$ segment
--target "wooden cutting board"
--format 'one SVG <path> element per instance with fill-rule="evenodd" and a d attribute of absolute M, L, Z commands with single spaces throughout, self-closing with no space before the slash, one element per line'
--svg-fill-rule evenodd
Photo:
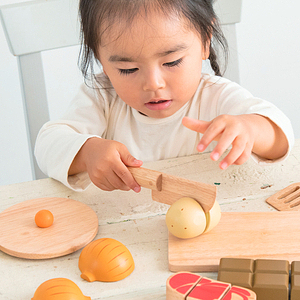
<path fill-rule="evenodd" d="M 185 240 L 177 238 L 170 234 L 169 235 L 168 255 L 169 259 L 169 270 L 176 272 L 180 271 L 203 272 L 217 271 L 220 259 L 223 257 L 244 258 L 249 258 L 256 259 L 260 258 L 269 259 L 281 259 L 291 261 L 300 261 L 300 212 L 294 211 L 282 211 L 280 212 L 226 212 L 222 213 L 221 221 L 212 231 L 192 239 Z"/>
<path fill-rule="evenodd" d="M 40 198 L 22 202 L 11 207 L 0 213 L 0 250 L 13 256 L 30 259 L 41 259 L 57 257 L 72 253 L 83 247 L 93 240 L 97 233 L 98 229 L 98 218 L 95 212 L 89 207 L 81 202 L 65 198 Z M 35 214 L 42 209 L 50 210 L 54 216 L 54 222 L 49 228 L 39 228 L 35 223 Z"/>

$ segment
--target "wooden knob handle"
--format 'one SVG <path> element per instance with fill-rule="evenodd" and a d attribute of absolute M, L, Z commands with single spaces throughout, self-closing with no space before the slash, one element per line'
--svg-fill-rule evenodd
<path fill-rule="evenodd" d="M 157 171 L 144 168 L 140 167 L 128 167 L 129 170 L 137 182 L 140 186 L 154 190 L 161 191 L 162 189 L 162 173 L 161 173 Z"/>

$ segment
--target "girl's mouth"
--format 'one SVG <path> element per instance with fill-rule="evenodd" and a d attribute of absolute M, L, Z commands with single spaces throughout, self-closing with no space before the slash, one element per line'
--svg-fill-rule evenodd
<path fill-rule="evenodd" d="M 166 109 L 171 105 L 172 101 L 173 100 L 154 100 L 146 103 L 145 104 L 146 107 L 151 110 L 162 110 Z"/>

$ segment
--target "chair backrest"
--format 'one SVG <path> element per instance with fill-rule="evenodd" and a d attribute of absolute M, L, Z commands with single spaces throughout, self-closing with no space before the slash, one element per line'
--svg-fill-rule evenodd
<path fill-rule="evenodd" d="M 35 141 L 39 130 L 45 122 L 49 121 L 49 113 L 41 52 L 44 51 L 58 48 L 71 46 L 79 44 L 80 29 L 78 15 L 78 1 L 74 0 L 37 0 L 18 4 L 7 5 L 0 7 L 0 16 L 3 27 L 11 53 L 16 56 L 18 60 L 20 80 L 25 113 L 29 148 L 31 157 L 32 173 L 34 179 L 44 178 L 45 176 L 38 167 L 35 160 L 33 152 Z M 235 26 L 236 23 L 240 22 L 241 12 L 241 4 L 242 0 L 217 0 L 214 5 L 217 14 L 221 21 L 222 26 L 229 45 L 230 53 L 228 66 L 225 76 L 235 81 L 239 80 Z"/>

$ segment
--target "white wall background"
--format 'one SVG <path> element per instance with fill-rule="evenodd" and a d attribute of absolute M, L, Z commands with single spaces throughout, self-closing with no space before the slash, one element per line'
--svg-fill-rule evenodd
<path fill-rule="evenodd" d="M 300 2 L 289 0 L 285 1 L 275 0 L 243 0 L 242 15 L 242 21 L 237 26 L 238 46 L 240 69 L 240 83 L 256 96 L 271 101 L 289 116 L 293 124 L 296 137 L 300 139 L 300 74 L 300 36 L 299 32 L 300 24 L 299 12 L 300 8 Z M 2 27 L 0 25 L 0 185 L 3 185 L 32 180 L 20 88 L 19 83 L 17 61 L 10 53 L 5 38 Z M 78 47 L 71 47 L 66 49 L 49 51 L 43 54 L 43 58 L 47 87 L 48 99 L 51 99 L 50 114 L 52 119 L 59 117 L 77 90 L 78 86 L 82 81 L 77 65 Z M 0 5 L 4 5 L 19 2 L 25 2 L 25 0 L 0 0 Z"/>

